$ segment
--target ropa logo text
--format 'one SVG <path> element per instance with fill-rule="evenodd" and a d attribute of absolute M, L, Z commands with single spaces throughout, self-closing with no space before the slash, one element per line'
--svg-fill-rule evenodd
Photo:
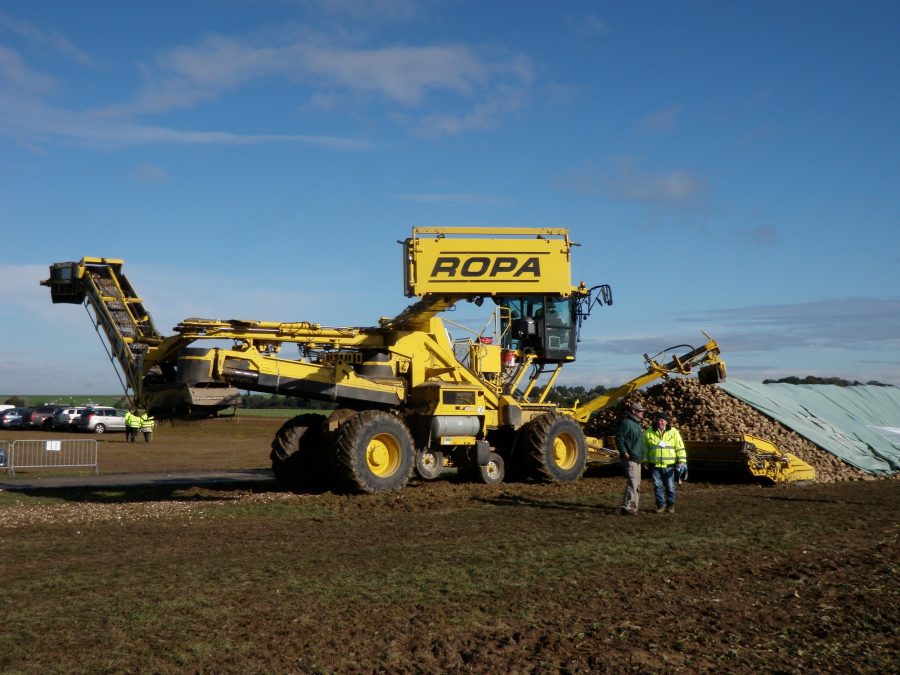
<path fill-rule="evenodd" d="M 540 278 L 540 265 L 538 257 L 530 257 L 523 259 L 511 256 L 499 256 L 495 258 L 474 256 L 465 259 L 455 256 L 441 256 L 436 259 L 431 275 L 432 278 L 442 275 L 452 278 L 458 277 L 473 278 L 507 276 L 515 278 L 526 276 Z"/>

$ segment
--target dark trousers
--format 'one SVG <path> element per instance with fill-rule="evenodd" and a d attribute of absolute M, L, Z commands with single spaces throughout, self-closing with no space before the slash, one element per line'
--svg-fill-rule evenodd
<path fill-rule="evenodd" d="M 675 468 L 673 464 L 667 467 L 651 467 L 651 475 L 655 489 L 656 506 L 674 506 L 676 500 L 675 487 Z"/>

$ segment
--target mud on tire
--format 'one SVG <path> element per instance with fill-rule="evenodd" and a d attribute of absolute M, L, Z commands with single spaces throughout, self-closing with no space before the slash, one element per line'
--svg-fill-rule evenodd
<path fill-rule="evenodd" d="M 502 483 L 505 477 L 505 462 L 501 456 L 497 453 L 491 452 L 488 459 L 488 464 L 484 466 L 474 467 L 477 474 L 477 479 L 481 482 L 488 485 L 492 485 Z"/>
<path fill-rule="evenodd" d="M 415 466 L 416 472 L 421 479 L 428 481 L 437 479 L 441 474 L 443 467 L 443 454 L 444 453 L 426 448 L 415 452 Z"/>
<path fill-rule="evenodd" d="M 341 487 L 349 491 L 368 493 L 397 490 L 406 485 L 414 464 L 413 440 L 407 427 L 400 419 L 386 412 L 373 410 L 368 410 L 359 413 L 341 426 L 335 433 L 334 443 L 337 475 Z"/>
<path fill-rule="evenodd" d="M 516 457 L 527 476 L 539 481 L 556 483 L 573 481 L 579 479 L 583 473 L 586 465 L 587 454 L 585 436 L 581 426 L 571 418 L 559 413 L 547 413 L 532 420 L 521 428 L 516 450 Z"/>
<path fill-rule="evenodd" d="M 294 417 L 283 424 L 276 434 L 272 442 L 270 456 L 273 472 L 281 484 L 290 489 L 301 490 L 315 490 L 325 488 L 328 475 L 325 459 L 323 424 L 326 418 L 318 414 L 305 414 Z"/>

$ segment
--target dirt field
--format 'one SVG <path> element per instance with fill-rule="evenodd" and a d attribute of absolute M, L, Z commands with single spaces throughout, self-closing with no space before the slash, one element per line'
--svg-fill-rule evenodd
<path fill-rule="evenodd" d="M 622 479 L 594 471 L 580 482 L 557 486 L 522 484 L 490 486 L 457 483 L 451 478 L 413 483 L 403 492 L 370 496 L 306 495 L 254 488 L 86 489 L 0 494 L 0 557 L 5 590 L 0 599 L 0 669 L 4 672 L 698 672 L 899 672 L 900 587 L 898 583 L 900 483 L 892 480 L 776 487 L 690 483 L 681 488 L 676 515 L 618 516 Z M 270 433 L 279 423 L 258 420 L 161 430 L 154 444 L 129 446 L 121 435 L 102 438 L 101 467 L 104 472 L 266 467 Z M 645 482 L 642 508 L 653 505 Z"/>

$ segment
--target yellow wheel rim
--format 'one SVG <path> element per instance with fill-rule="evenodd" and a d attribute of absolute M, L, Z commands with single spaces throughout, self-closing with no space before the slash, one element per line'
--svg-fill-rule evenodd
<path fill-rule="evenodd" d="M 578 448 L 574 438 L 568 434 L 561 434 L 553 440 L 552 456 L 555 463 L 561 470 L 567 470 L 573 467 L 576 463 L 578 455 Z"/>
<path fill-rule="evenodd" d="M 376 476 L 383 477 L 392 475 L 397 469 L 401 462 L 401 454 L 400 445 L 396 438 L 389 434 L 379 434 L 371 439 L 366 449 L 366 459 L 369 470 Z"/>

